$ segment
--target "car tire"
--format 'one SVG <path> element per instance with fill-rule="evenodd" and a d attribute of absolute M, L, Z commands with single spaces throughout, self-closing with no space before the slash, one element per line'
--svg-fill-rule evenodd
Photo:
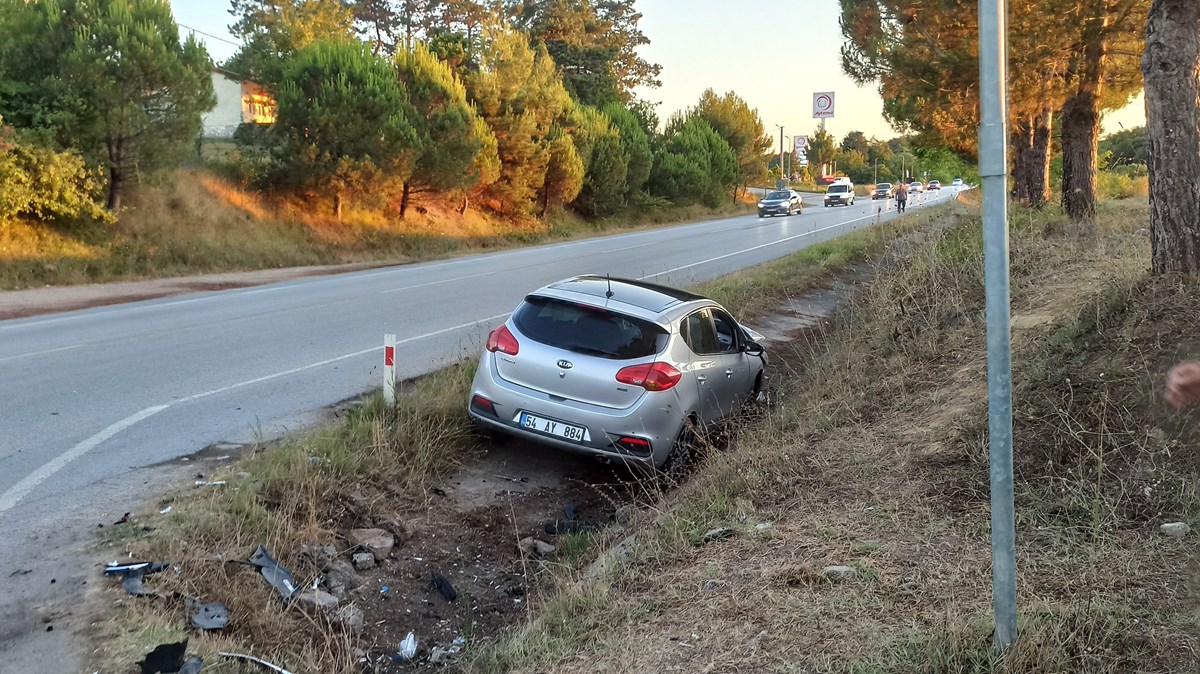
<path fill-rule="evenodd" d="M 700 435 L 696 428 L 694 419 L 688 418 L 684 423 L 665 461 L 657 470 L 657 479 L 659 487 L 664 491 L 671 489 L 682 484 L 690 473 L 695 461 L 700 444 Z"/>

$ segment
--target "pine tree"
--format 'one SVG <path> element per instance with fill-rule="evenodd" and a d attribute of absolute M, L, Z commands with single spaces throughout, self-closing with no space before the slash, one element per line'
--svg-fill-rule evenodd
<path fill-rule="evenodd" d="M 386 60 L 372 54 L 367 44 L 356 41 L 323 42 L 317 41 L 300 50 L 287 64 L 279 90 L 276 132 L 282 135 L 297 175 L 307 182 L 332 193 L 334 216 L 341 219 L 344 198 L 363 189 L 375 179 L 408 180 L 419 151 L 420 139 L 412 121 L 415 117 L 407 93 L 395 71 Z"/>
<path fill-rule="evenodd" d="M 395 65 L 415 112 L 412 119 L 419 139 L 419 149 L 411 175 L 403 181 L 400 216 L 404 218 L 412 196 L 428 192 L 451 192 L 495 181 L 498 161 L 496 138 L 468 100 L 465 87 L 447 64 L 438 60 L 423 43 L 417 42 L 411 51 L 396 55 Z"/>

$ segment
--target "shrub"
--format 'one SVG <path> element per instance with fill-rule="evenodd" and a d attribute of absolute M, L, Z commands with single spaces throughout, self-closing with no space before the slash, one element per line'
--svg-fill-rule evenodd
<path fill-rule="evenodd" d="M 59 152 L 31 143 L 20 142 L 11 128 L 0 126 L 0 220 L 23 216 L 46 219 L 86 216 L 107 222 L 111 216 L 95 201 L 103 185 L 97 172 L 88 168 L 82 156 L 76 152 Z"/>

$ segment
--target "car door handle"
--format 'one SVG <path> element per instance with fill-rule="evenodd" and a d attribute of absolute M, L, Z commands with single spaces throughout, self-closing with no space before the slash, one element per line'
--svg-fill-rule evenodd
<path fill-rule="evenodd" d="M 707 376 L 703 375 L 699 375 L 695 378 L 698 382 L 703 383 L 707 381 Z"/>
<path fill-rule="evenodd" d="M 726 373 L 727 377 L 732 378 L 733 374 L 734 376 L 734 372 L 732 369 L 728 369 L 725 373 Z"/>

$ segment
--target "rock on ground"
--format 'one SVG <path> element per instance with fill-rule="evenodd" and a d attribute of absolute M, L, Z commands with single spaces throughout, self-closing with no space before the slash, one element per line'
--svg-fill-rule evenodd
<path fill-rule="evenodd" d="M 715 541 L 722 540 L 732 537 L 734 534 L 734 530 L 727 528 L 715 528 L 705 533 L 702 538 L 703 542 L 707 543 Z"/>
<path fill-rule="evenodd" d="M 1160 532 L 1168 537 L 1177 538 L 1181 538 L 1187 535 L 1190 531 L 1189 525 L 1183 522 L 1175 522 L 1173 523 L 1167 523 L 1160 526 Z"/>
<path fill-rule="evenodd" d="M 385 559 L 390 555 L 395 543 L 395 539 L 393 535 L 385 530 L 372 528 L 374 529 L 354 529 L 349 532 L 348 539 L 351 545 L 368 550 L 373 554 L 377 562 Z"/>
<path fill-rule="evenodd" d="M 337 609 L 334 614 L 335 620 L 344 627 L 351 634 L 357 635 L 362 632 L 364 625 L 364 613 L 362 609 L 353 604 L 348 604 Z"/>
<path fill-rule="evenodd" d="M 296 603 L 302 608 L 310 612 L 327 611 L 336 607 L 339 600 L 334 595 L 317 589 L 307 588 L 299 592 L 292 598 L 292 602 Z"/>
<path fill-rule="evenodd" d="M 322 572 L 327 570 L 332 562 L 337 556 L 337 551 L 334 546 L 327 544 L 322 544 L 315 541 L 309 541 L 302 544 L 299 550 L 299 555 L 301 558 L 309 561 L 315 569 Z"/>
<path fill-rule="evenodd" d="M 352 555 L 352 563 L 355 570 L 360 571 L 368 570 L 374 568 L 376 563 L 374 555 L 369 552 L 359 552 Z"/>
<path fill-rule="evenodd" d="M 830 566 L 823 569 L 822 575 L 831 580 L 839 581 L 840 580 L 852 580 L 858 578 L 858 572 L 855 568 L 847 566 Z"/>
<path fill-rule="evenodd" d="M 555 546 L 546 542 L 530 537 L 522 538 L 518 543 L 518 547 L 525 554 L 531 555 L 535 554 L 541 556 L 545 556 L 553 553 L 557 550 Z"/>

